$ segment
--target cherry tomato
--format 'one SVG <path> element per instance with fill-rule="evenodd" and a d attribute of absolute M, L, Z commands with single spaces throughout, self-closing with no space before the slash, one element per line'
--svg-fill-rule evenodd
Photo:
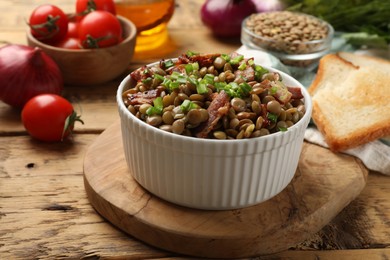
<path fill-rule="evenodd" d="M 34 97 L 27 102 L 24 107 L 21 114 L 23 124 L 28 133 L 33 137 L 39 140 L 49 142 L 61 141 L 71 133 L 73 129 L 75 121 L 79 121 L 83 123 L 79 116 L 74 111 L 72 104 L 64 98 L 55 94 L 41 94 Z"/>
<path fill-rule="evenodd" d="M 81 48 L 80 40 L 77 38 L 70 37 L 72 38 L 66 38 L 61 41 L 60 41 L 53 45 L 60 48 L 71 49 L 81 49 Z"/>
<path fill-rule="evenodd" d="M 77 21 L 70 20 L 68 24 L 68 28 L 67 37 L 72 38 L 78 38 L 79 36 L 78 28 L 79 24 Z"/>
<path fill-rule="evenodd" d="M 118 44 L 122 39 L 122 28 L 119 21 L 116 16 L 108 12 L 104 11 L 94 11 L 85 16 L 81 21 L 79 25 L 79 36 L 81 44 L 84 48 L 99 48 L 106 47 Z"/>
<path fill-rule="evenodd" d="M 115 5 L 113 0 L 77 0 L 76 3 L 76 12 L 79 16 L 83 16 L 93 11 L 100 10 L 109 12 L 115 15 L 116 15 L 116 10 Z"/>
<path fill-rule="evenodd" d="M 66 36 L 68 28 L 68 19 L 65 13 L 61 9 L 54 5 L 49 4 L 41 5 L 34 9 L 30 16 L 29 21 L 30 30 L 32 35 L 37 39 L 43 42 L 52 43 L 61 40 Z"/>

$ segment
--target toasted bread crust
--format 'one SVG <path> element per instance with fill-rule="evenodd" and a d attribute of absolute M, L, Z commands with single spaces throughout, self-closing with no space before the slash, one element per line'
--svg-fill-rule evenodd
<path fill-rule="evenodd" d="M 352 56 L 356 54 L 330 54 L 323 57 L 320 62 L 318 72 L 315 79 L 309 88 L 309 92 L 313 98 L 313 107 L 312 118 L 317 127 L 324 136 L 325 140 L 331 150 L 337 152 L 346 150 L 372 141 L 385 136 L 390 135 L 390 62 L 382 59 L 363 56 Z M 342 58 L 343 55 L 349 57 L 351 62 Z M 375 65 L 379 66 L 382 65 L 381 69 L 377 69 Z"/>
<path fill-rule="evenodd" d="M 327 54 L 322 58 L 320 59 L 319 64 L 318 70 L 315 78 L 311 85 L 309 86 L 308 90 L 311 95 L 314 95 L 315 93 L 321 85 L 321 84 L 327 75 L 326 76 L 327 70 L 324 68 L 326 68 L 328 63 L 339 62 L 340 62 L 351 68 L 358 69 L 359 67 L 354 65 L 350 62 L 342 58 L 337 54 Z"/>

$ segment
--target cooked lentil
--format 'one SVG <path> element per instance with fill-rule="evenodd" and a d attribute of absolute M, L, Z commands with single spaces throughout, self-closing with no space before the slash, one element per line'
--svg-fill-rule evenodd
<path fill-rule="evenodd" d="M 135 84 L 123 93 L 123 101 L 133 115 L 149 124 L 162 130 L 178 134 L 202 138 L 225 139 L 238 139 L 259 137 L 280 131 L 285 131 L 302 118 L 305 112 L 303 97 L 299 87 L 285 86 L 279 74 L 267 70 L 261 66 L 254 64 L 253 59 L 244 59 L 242 55 L 235 53 L 229 55 L 219 54 L 200 55 L 200 54 L 182 54 L 177 60 L 162 60 L 158 65 L 141 67 L 130 74 Z"/>

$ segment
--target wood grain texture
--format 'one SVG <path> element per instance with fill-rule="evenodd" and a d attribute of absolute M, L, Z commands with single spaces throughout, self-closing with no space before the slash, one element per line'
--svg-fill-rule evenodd
<path fill-rule="evenodd" d="M 101 215 L 126 232 L 152 245 L 178 253 L 204 257 L 230 258 L 247 257 L 269 254 L 285 250 L 303 241 L 317 232 L 328 223 L 347 205 L 360 194 L 365 185 L 368 172 L 363 165 L 352 157 L 344 155 L 335 155 L 328 150 L 314 145 L 305 143 L 296 175 L 293 180 L 282 193 L 272 199 L 258 205 L 237 210 L 215 211 L 198 210 L 177 206 L 160 199 L 147 192 L 132 178 L 124 157 L 119 120 L 103 132 L 87 150 L 84 162 L 84 175 L 86 190 L 91 203 Z"/>
<path fill-rule="evenodd" d="M 64 95 L 74 101 L 76 110 L 81 111 L 86 125 L 76 125 L 76 131 L 73 142 L 58 144 L 46 144 L 34 141 L 25 132 L 20 120 L 20 112 L 0 102 L 0 259 L 189 259 L 187 257 L 154 248 L 121 231 L 100 216 L 92 207 L 86 195 L 83 179 L 83 158 L 88 147 L 92 144 L 102 131 L 118 120 L 115 98 L 115 90 L 123 77 L 106 84 L 89 88 L 65 86 Z M 261 260 L 294 259 L 326 260 L 341 259 L 390 259 L 390 178 L 370 171 L 365 189 L 325 227 L 305 241 L 285 251 L 271 255 L 252 258 Z M 146 57 L 135 57 L 129 67 L 129 71 L 142 65 L 166 57 L 174 57 L 188 50 L 207 52 L 229 52 L 241 47 L 239 40 L 222 40 L 213 37 L 208 29 L 203 26 L 198 16 L 200 7 L 204 0 L 177 0 L 176 5 L 177 10 L 169 24 L 170 45 L 164 46 L 161 52 Z M 5 42 L 25 44 L 26 16 L 39 4 L 47 3 L 47 0 L 24 1 L 20 0 L 0 0 L 0 10 L 5 10 L 0 17 L 0 42 Z M 74 1 L 64 0 L 54 0 L 49 2 L 61 6 L 68 12 L 74 8 Z"/>

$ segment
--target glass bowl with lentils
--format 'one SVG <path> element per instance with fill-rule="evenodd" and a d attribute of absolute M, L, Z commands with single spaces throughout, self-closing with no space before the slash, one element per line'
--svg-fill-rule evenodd
<path fill-rule="evenodd" d="M 312 105 L 310 96 L 305 88 L 291 76 L 275 69 L 255 64 L 253 58 L 247 58 L 238 53 L 222 54 L 203 54 L 188 52 L 174 59 L 166 59 L 137 68 L 121 82 L 117 92 L 117 100 L 121 122 L 121 129 L 125 156 L 130 173 L 141 186 L 155 195 L 170 202 L 193 208 L 218 210 L 240 208 L 256 204 L 273 197 L 284 189 L 294 176 L 298 163 L 305 130 L 310 121 Z"/>
<path fill-rule="evenodd" d="M 284 65 L 312 70 L 317 66 L 320 58 L 330 51 L 334 32 L 333 27 L 328 23 L 316 17 L 298 12 L 284 11 L 274 11 L 272 12 L 256 13 L 245 18 L 242 24 L 241 41 L 244 45 L 252 49 L 259 49 L 267 52 L 279 58 Z"/>

